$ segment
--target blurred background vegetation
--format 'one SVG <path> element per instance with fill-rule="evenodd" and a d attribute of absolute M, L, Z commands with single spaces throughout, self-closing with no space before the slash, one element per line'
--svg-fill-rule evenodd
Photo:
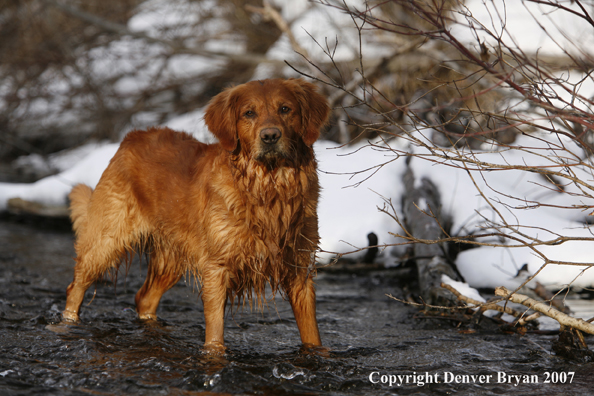
<path fill-rule="evenodd" d="M 8 165 L 19 156 L 30 154 L 46 155 L 93 140 L 109 139 L 116 142 L 127 130 L 158 124 L 177 115 L 203 107 L 209 99 L 227 86 L 248 81 L 272 44 L 279 39 L 281 32 L 274 23 L 256 18 L 246 8 L 246 4 L 261 5 L 258 0 L 178 1 L 107 0 L 102 2 L 26 0 L 2 0 L 0 4 L 0 132 L 0 161 L 4 166 L 4 179 L 31 181 L 44 175 L 23 174 Z"/>
<path fill-rule="evenodd" d="M 343 144 L 384 133 L 391 136 L 413 130 L 426 129 L 437 146 L 467 146 L 476 149 L 486 142 L 506 145 L 513 142 L 518 134 L 535 129 L 532 122 L 509 120 L 510 109 L 517 113 L 520 104 L 534 108 L 556 98 L 554 90 L 575 91 L 578 85 L 559 79 L 555 72 L 574 69 L 589 79 L 590 57 L 572 58 L 569 53 L 554 57 L 514 51 L 496 36 L 497 31 L 473 22 L 463 0 L 366 2 L 319 1 L 213 0 L 106 0 L 101 2 L 77 0 L 0 0 L 0 181 L 33 181 L 58 171 L 47 158 L 52 154 L 91 141 L 117 141 L 130 130 L 160 124 L 181 115 L 198 111 L 223 88 L 259 78 L 300 76 L 297 70 L 317 80 L 335 110 L 323 137 Z M 563 105 L 568 121 L 558 127 L 579 138 L 584 147 L 591 132 L 573 118 L 584 115 L 582 109 Z M 443 33 L 455 26 L 467 28 L 475 42 L 465 53 Z M 477 32 L 500 40 L 487 46 Z M 513 80 L 519 89 L 509 89 L 508 82 Z M 14 161 L 27 154 L 29 160 Z M 33 157 L 41 166 L 31 166 Z"/>
<path fill-rule="evenodd" d="M 0 181 L 33 181 L 58 171 L 46 158 L 53 153 L 92 141 L 118 141 L 129 130 L 162 123 L 179 115 L 199 109 L 224 88 L 258 78 L 300 76 L 284 62 L 287 58 L 271 52 L 286 53 L 292 66 L 343 86 L 350 82 L 357 83 L 362 63 L 373 70 L 367 77 L 376 84 L 377 94 L 373 99 L 379 110 L 390 112 L 390 123 L 384 130 L 399 133 L 392 123 L 401 120 L 403 113 L 393 105 L 404 105 L 430 91 L 430 95 L 422 99 L 420 106 L 453 94 L 443 87 L 443 81 L 452 80 L 459 71 L 440 62 L 447 45 L 436 43 L 427 51 L 420 46 L 427 40 L 423 37 L 395 35 L 377 30 L 362 37 L 362 29 L 348 18 L 349 26 L 342 26 L 326 13 L 338 11 L 332 5 L 301 1 L 289 5 L 281 2 L 226 0 L 107 0 L 99 2 L 44 0 L 2 0 L 0 8 Z M 377 115 L 347 95 L 338 94 L 331 98 L 332 105 L 345 111 L 335 112 L 330 128 L 324 134 L 324 138 L 346 143 L 358 137 L 363 129 L 359 125 L 377 122 Z M 402 5 L 388 2 L 377 7 L 375 14 L 424 29 L 429 27 L 426 22 Z M 311 37 L 307 27 L 291 26 L 309 13 L 322 15 L 331 35 L 345 33 L 339 37 Z M 360 59 L 361 45 L 376 48 L 371 57 Z M 14 162 L 18 157 L 30 154 L 44 166 L 31 166 L 31 160 Z M 337 90 L 319 84 L 326 94 L 330 95 Z M 296 43 L 291 30 L 306 38 Z M 377 135 L 376 128 L 367 129 L 364 136 Z M 340 46 L 346 47 L 340 57 L 334 51 Z M 459 1 L 445 1 L 453 7 Z"/>

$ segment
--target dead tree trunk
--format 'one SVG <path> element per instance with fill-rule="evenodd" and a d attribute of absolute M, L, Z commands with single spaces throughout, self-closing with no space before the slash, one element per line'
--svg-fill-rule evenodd
<path fill-rule="evenodd" d="M 436 242 L 444 237 L 443 226 L 446 222 L 446 218 L 441 212 L 441 206 L 439 193 L 437 188 L 428 178 L 423 178 L 417 183 L 412 170 L 409 166 L 403 177 L 406 191 L 402 199 L 402 206 L 407 233 L 420 242 L 414 244 L 414 254 L 418 272 L 419 286 L 421 291 L 421 295 L 426 303 L 433 304 L 442 304 L 456 300 L 455 296 L 449 291 L 440 286 L 444 274 L 455 280 L 459 280 L 459 276 L 446 259 L 447 247 L 444 243 Z"/>

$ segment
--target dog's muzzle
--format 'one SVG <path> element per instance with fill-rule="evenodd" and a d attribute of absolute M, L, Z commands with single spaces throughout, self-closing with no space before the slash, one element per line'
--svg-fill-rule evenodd
<path fill-rule="evenodd" d="M 282 135 L 281 130 L 275 127 L 270 127 L 272 128 L 265 128 L 260 131 L 260 138 L 262 142 L 266 145 L 273 145 L 277 143 L 281 137 Z"/>

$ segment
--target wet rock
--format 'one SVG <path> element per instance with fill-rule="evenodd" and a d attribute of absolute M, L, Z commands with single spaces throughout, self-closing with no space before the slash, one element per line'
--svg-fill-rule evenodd
<path fill-rule="evenodd" d="M 594 361 L 594 352 L 589 349 L 587 345 L 584 344 L 583 337 L 578 336 L 577 331 L 579 331 L 569 328 L 565 328 L 560 332 L 557 340 L 553 341 L 552 346 L 553 351 L 559 356 L 574 362 L 585 363 L 589 363 Z"/>

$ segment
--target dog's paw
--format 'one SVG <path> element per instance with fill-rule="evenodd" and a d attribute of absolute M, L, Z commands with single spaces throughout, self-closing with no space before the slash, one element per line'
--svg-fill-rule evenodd
<path fill-rule="evenodd" d="M 65 309 L 62 313 L 62 322 L 68 324 L 74 324 L 79 322 L 79 317 L 77 312 L 71 311 L 67 309 Z"/>
<path fill-rule="evenodd" d="M 223 356 L 225 355 L 226 347 L 222 344 L 218 342 L 213 342 L 205 344 L 204 345 L 204 352 L 206 355 L 213 356 Z"/>
<path fill-rule="evenodd" d="M 325 358 L 330 357 L 330 354 L 331 348 L 320 345 L 316 345 L 307 343 L 303 344 L 300 349 L 299 352 L 303 354 L 311 354 L 320 356 Z"/>
<path fill-rule="evenodd" d="M 157 316 L 156 314 L 148 313 L 139 313 L 138 315 L 139 319 L 147 321 L 155 321 L 157 320 Z"/>

